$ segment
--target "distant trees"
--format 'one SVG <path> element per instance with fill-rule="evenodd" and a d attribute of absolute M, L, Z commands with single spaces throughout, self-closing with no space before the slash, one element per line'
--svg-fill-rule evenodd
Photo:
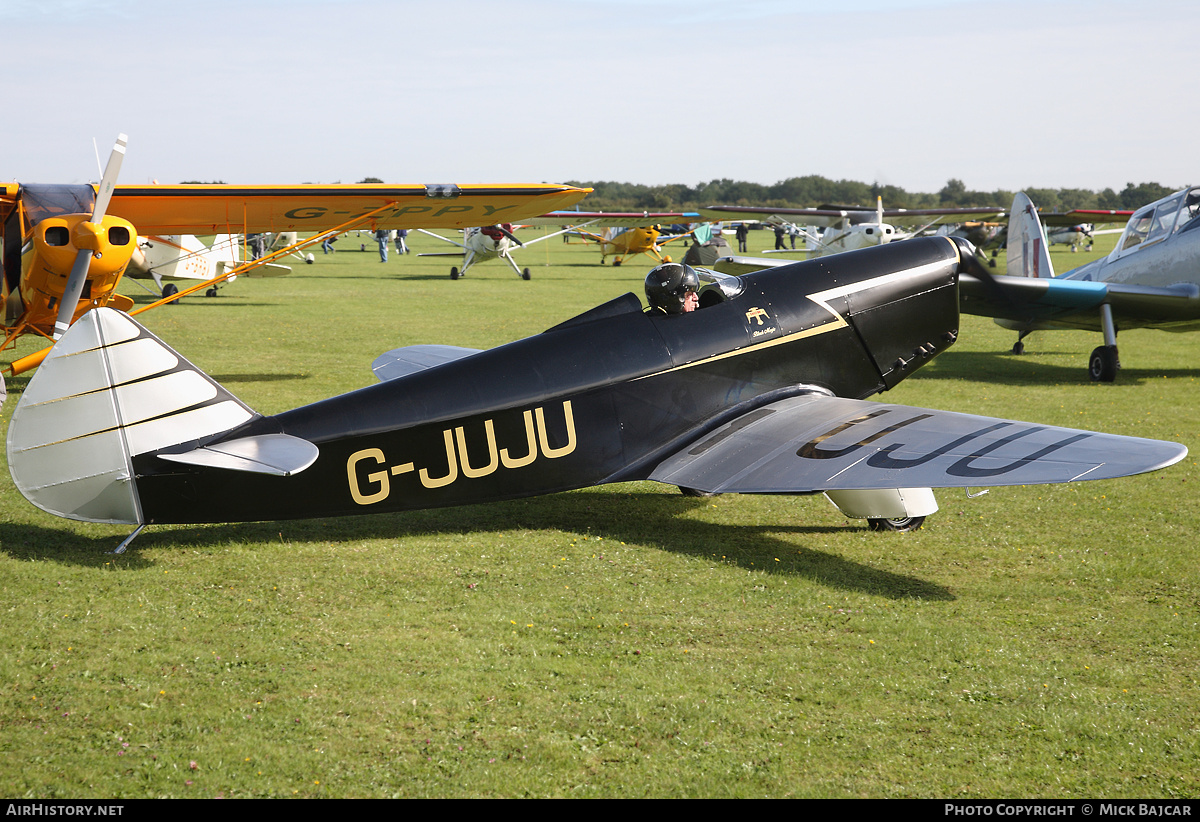
<path fill-rule="evenodd" d="M 1119 207 L 1125 209 L 1135 209 L 1148 203 L 1166 196 L 1179 188 L 1169 188 L 1156 183 L 1143 183 L 1137 186 L 1129 182 L 1119 196 L 1121 204 Z"/>
<path fill-rule="evenodd" d="M 574 185 L 594 188 L 585 206 L 590 210 L 625 211 L 660 210 L 687 211 L 710 205 L 732 205 L 805 208 L 823 205 L 853 205 L 872 208 L 880 196 L 887 208 L 986 207 L 1009 208 L 1014 192 L 1003 190 L 985 192 L 968 190 L 962 180 L 953 178 L 937 193 L 912 193 L 896 186 L 845 180 L 834 181 L 816 174 L 787 179 L 768 185 L 722 178 L 692 185 L 676 184 L 651 186 L 616 181 L 570 182 Z M 1024 188 L 1038 208 L 1048 211 L 1079 209 L 1133 209 L 1162 197 L 1183 187 L 1170 188 L 1156 183 L 1128 184 L 1119 194 L 1108 188 L 1098 192 L 1080 189 Z"/>

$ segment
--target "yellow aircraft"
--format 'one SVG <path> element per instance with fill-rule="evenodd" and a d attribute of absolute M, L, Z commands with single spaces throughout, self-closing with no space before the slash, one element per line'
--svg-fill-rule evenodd
<path fill-rule="evenodd" d="M 125 152 L 126 138 L 120 135 L 99 184 L 60 185 L 0 184 L 0 224 L 3 234 L 1 261 L 5 319 L 0 350 L 11 348 L 19 337 L 31 333 L 55 341 L 84 313 L 102 305 L 130 311 L 134 301 L 115 290 L 136 251 L 138 235 L 204 235 L 296 231 L 313 236 L 221 274 L 131 313 L 138 313 L 173 299 L 211 286 L 320 239 L 324 234 L 363 228 L 459 228 L 525 218 L 580 201 L 591 190 L 565 185 L 392 185 L 388 184 L 249 186 L 218 184 L 119 186 L 115 182 Z M 6 370 L 15 375 L 39 365 L 48 348 L 14 361 Z"/>
<path fill-rule="evenodd" d="M 701 221 L 700 215 L 696 213 L 662 212 L 595 212 L 557 211 L 522 221 L 528 225 L 550 225 L 571 226 L 571 234 L 600 245 L 603 265 L 611 255 L 614 267 L 621 265 L 625 258 L 644 253 L 661 262 L 671 262 L 671 258 L 663 253 L 662 246 L 669 242 L 690 237 L 690 231 L 666 236 L 662 231 L 662 225 L 685 224 Z"/>

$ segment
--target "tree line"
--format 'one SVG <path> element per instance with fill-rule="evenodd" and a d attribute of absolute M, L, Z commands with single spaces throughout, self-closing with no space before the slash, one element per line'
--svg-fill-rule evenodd
<path fill-rule="evenodd" d="M 787 178 L 772 185 L 721 179 L 695 185 L 673 184 L 652 186 L 625 182 L 597 181 L 567 181 L 571 185 L 594 188 L 581 209 L 602 211 L 692 211 L 704 206 L 719 205 L 812 208 L 824 205 L 846 205 L 873 208 L 879 196 L 886 207 L 913 209 L 951 207 L 1010 208 L 1015 192 L 1003 190 L 988 192 L 968 190 L 960 179 L 950 179 L 938 193 L 915 193 L 896 186 L 845 180 L 836 181 L 817 175 Z M 1077 189 L 1025 188 L 1025 192 L 1041 211 L 1049 212 L 1081 209 L 1133 210 L 1181 189 L 1183 185 L 1169 187 L 1153 182 L 1131 183 L 1118 193 L 1109 187 L 1099 191 Z M 358 183 L 383 183 L 379 177 L 366 177 Z"/>
<path fill-rule="evenodd" d="M 961 180 L 951 178 L 938 193 L 914 193 L 895 186 L 844 180 L 835 181 L 818 175 L 787 178 L 772 185 L 722 179 L 691 186 L 682 184 L 650 185 L 604 181 L 568 181 L 572 185 L 595 189 L 582 206 L 588 210 L 619 211 L 691 211 L 703 206 L 730 205 L 806 208 L 829 204 L 873 207 L 880 196 L 886 208 L 995 207 L 1006 209 L 1011 206 L 1014 192 L 1001 190 L 986 192 L 968 190 Z M 1023 189 L 1042 211 L 1068 211 L 1074 209 L 1107 209 L 1132 210 L 1179 190 L 1184 186 L 1169 187 L 1154 183 L 1128 183 L 1122 191 L 1104 190 L 1032 188 Z"/>

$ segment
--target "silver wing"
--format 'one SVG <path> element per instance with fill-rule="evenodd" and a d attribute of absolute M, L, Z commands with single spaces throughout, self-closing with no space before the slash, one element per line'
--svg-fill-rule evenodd
<path fill-rule="evenodd" d="M 728 422 L 661 462 L 648 478 L 713 493 L 805 493 L 830 490 L 965 487 L 1058 483 L 1126 476 L 1167 467 L 1186 456 L 1187 447 L 1174 443 L 1005 420 L 959 413 L 817 395 L 803 395 L 768 404 Z"/>

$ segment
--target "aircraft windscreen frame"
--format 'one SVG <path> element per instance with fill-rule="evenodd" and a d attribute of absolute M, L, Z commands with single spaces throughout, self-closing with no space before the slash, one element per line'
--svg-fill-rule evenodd
<path fill-rule="evenodd" d="M 21 200 L 28 225 L 36 225 L 48 217 L 71 214 L 91 213 L 95 206 L 95 193 L 93 188 L 86 184 L 24 184 L 21 188 Z"/>

